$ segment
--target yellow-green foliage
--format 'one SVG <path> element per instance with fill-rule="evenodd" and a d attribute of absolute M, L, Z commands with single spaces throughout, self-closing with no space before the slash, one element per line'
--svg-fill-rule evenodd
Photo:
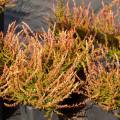
<path fill-rule="evenodd" d="M 64 18 L 65 8 L 63 0 L 57 0 L 55 11 L 55 15 L 57 19 L 57 22 L 63 22 Z"/>

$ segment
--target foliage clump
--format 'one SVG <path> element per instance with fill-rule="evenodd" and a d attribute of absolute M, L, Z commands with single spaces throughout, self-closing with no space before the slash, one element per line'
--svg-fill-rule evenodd
<path fill-rule="evenodd" d="M 86 77 L 86 87 L 87 93 L 90 99 L 91 100 L 95 101 L 103 108 L 108 110 L 119 109 L 120 107 L 120 62 L 117 55 L 115 54 L 114 53 L 114 58 L 109 58 L 108 55 L 109 54 L 107 48 L 102 46 L 103 47 L 99 47 L 94 50 L 93 49 L 91 53 L 87 58 L 87 68 L 85 69 Z"/>
<path fill-rule="evenodd" d="M 85 48 L 87 47 L 85 43 L 87 42 L 88 46 L 88 53 L 85 54 L 85 60 L 79 63 L 83 65 L 84 70 L 83 75 L 85 71 L 85 86 L 83 85 L 84 86 L 86 91 L 85 95 L 87 94 L 88 98 L 89 98 L 94 101 L 108 110 L 113 109 L 119 109 L 120 107 L 119 100 L 120 102 L 120 83 L 119 85 L 120 79 L 120 64 L 119 66 L 120 58 L 120 27 L 118 23 L 119 23 L 119 16 L 120 12 L 115 10 L 114 8 L 119 9 L 119 0 L 113 1 L 107 5 L 102 2 L 102 8 L 97 12 L 99 13 L 95 13 L 91 7 L 91 1 L 86 7 L 85 4 L 84 4 L 78 7 L 77 6 L 75 2 L 73 0 L 73 10 L 71 13 L 69 6 L 69 0 L 68 0 L 66 4 L 66 6 L 64 12 L 62 12 L 63 16 L 57 16 L 56 18 L 59 22 L 56 23 L 55 34 L 58 35 L 62 30 L 67 31 L 71 30 L 71 29 L 75 31 L 73 35 L 75 39 L 78 39 Z M 81 67 L 78 70 L 78 76 L 79 76 Z M 58 13 L 60 9 L 61 11 L 61 7 L 56 7 L 59 8 Z M 85 49 L 81 49 L 82 52 Z M 60 21 L 61 18 L 65 18 L 63 19 Z"/>
<path fill-rule="evenodd" d="M 65 32 L 61 32 L 60 36 L 58 37 L 55 36 L 53 31 L 49 30 L 47 33 L 43 33 L 42 38 L 40 39 L 44 39 L 44 43 L 42 44 L 43 41 L 39 42 L 39 37 L 34 34 L 27 26 L 26 24 L 23 24 L 23 28 L 17 35 L 14 33 L 15 28 L 14 24 L 8 29 L 12 30 L 8 32 L 7 37 L 10 38 L 3 42 L 9 43 L 8 49 L 8 53 L 12 53 L 13 57 L 12 62 L 9 67 L 9 65 L 5 63 L 3 67 L 3 73 L 1 74 L 0 81 L 0 96 L 3 96 L 3 98 L 9 96 L 15 101 L 19 103 L 29 104 L 34 106 L 40 109 L 57 108 L 59 107 L 58 103 L 69 96 L 81 83 L 77 77 L 76 71 L 77 65 L 78 67 L 79 61 L 83 61 L 84 52 L 82 53 L 81 51 L 81 57 L 78 55 L 80 51 L 76 49 L 78 49 L 76 46 L 82 47 L 81 44 L 74 44 L 78 41 L 75 42 L 72 35 L 74 31 Z M 10 37 L 12 33 L 13 37 Z M 6 45 L 4 43 L 3 47 Z M 10 44 L 9 42 L 10 39 Z"/>
<path fill-rule="evenodd" d="M 92 35 L 95 36 L 95 42 L 99 43 L 100 44 L 106 44 L 108 47 L 116 49 L 120 49 L 119 43 L 120 39 L 119 34 L 119 28 L 120 26 L 118 25 L 119 21 L 119 11 L 113 12 L 113 8 L 116 7 L 116 10 L 119 3 L 119 1 L 114 1 L 107 5 L 105 5 L 103 1 L 102 6 L 103 8 L 100 9 L 98 13 L 96 13 L 92 10 L 91 3 L 90 1 L 89 4 L 85 6 L 84 4 L 79 7 L 78 8 L 76 4 L 73 0 L 73 9 L 72 13 L 69 7 L 69 0 L 68 0 L 66 4 L 66 7 L 61 7 L 63 2 L 61 1 L 57 2 L 59 3 L 56 8 L 57 14 L 57 16 L 55 11 L 56 21 L 60 21 L 58 22 L 56 22 L 56 31 L 57 33 L 62 30 L 64 30 L 75 29 L 76 31 L 75 35 L 73 36 L 81 38 L 82 41 L 85 37 Z M 64 12 L 62 11 L 64 8 Z M 59 14 L 61 15 L 58 15 Z"/>
<path fill-rule="evenodd" d="M 11 99 L 19 103 L 22 103 L 34 106 L 40 109 L 55 109 L 67 107 L 72 107 L 67 105 L 60 105 L 59 103 L 67 98 L 69 98 L 72 93 L 76 92 L 80 95 L 84 95 L 88 97 L 86 98 L 94 101 L 108 110 L 115 109 L 120 109 L 120 59 L 119 55 L 120 47 L 120 26 L 116 24 L 115 18 L 116 20 L 118 13 L 115 16 L 111 9 L 118 3 L 118 1 L 114 2 L 106 6 L 103 2 L 103 7 L 96 15 L 90 7 L 90 2 L 88 6 L 81 6 L 77 7 L 75 1 L 74 4 L 73 11 L 71 14 L 69 6 L 69 0 L 66 4 L 66 10 L 63 5 L 62 0 L 58 2 L 57 10 L 55 14 L 56 16 L 56 24 L 51 26 L 50 27 L 47 32 L 43 32 L 40 36 L 34 32 L 23 22 L 22 30 L 17 33 L 15 33 L 16 28 L 15 23 L 11 24 L 9 28 L 6 36 L 1 38 L 0 45 L 0 62 L 2 63 L 0 67 L 1 74 L 0 75 L 0 96 L 6 99 L 6 98 Z M 79 106 L 79 102 L 77 105 L 73 104 L 72 106 Z"/>

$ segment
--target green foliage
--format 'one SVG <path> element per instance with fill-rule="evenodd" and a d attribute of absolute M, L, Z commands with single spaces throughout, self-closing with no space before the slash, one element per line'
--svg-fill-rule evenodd
<path fill-rule="evenodd" d="M 119 49 L 113 49 L 109 51 L 109 54 L 108 54 L 110 57 L 112 57 L 112 58 L 116 58 L 116 56 L 118 57 L 118 59 L 120 60 L 120 50 Z M 115 55 L 117 55 L 115 56 Z"/>

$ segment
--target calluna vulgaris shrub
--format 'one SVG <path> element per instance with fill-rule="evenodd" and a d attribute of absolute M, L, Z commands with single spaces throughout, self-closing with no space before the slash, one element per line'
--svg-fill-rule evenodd
<path fill-rule="evenodd" d="M 102 7 L 97 14 L 91 7 L 91 1 L 86 7 L 84 4 L 81 6 L 77 6 L 75 2 L 73 1 L 74 4 L 72 13 L 69 7 L 69 0 L 67 0 L 66 7 L 62 7 L 62 6 L 63 5 L 58 2 L 55 13 L 56 19 L 56 34 L 60 32 L 58 31 L 65 30 L 75 29 L 76 33 L 74 35 L 75 37 L 79 37 L 79 39 L 84 40 L 85 37 L 90 36 L 90 35 L 95 36 L 95 41 L 96 45 L 98 43 L 105 44 L 109 47 L 113 49 L 117 49 L 120 48 L 119 43 L 119 26 L 120 28 L 119 21 L 119 14 L 120 14 L 118 10 L 119 10 L 119 0 L 113 1 L 108 5 L 105 5 L 102 1 Z M 116 11 L 113 12 L 113 9 L 116 9 Z M 63 11 L 60 9 L 64 9 Z M 58 0 L 61 1 L 63 0 Z M 115 50 L 114 51 L 115 53 Z"/>
<path fill-rule="evenodd" d="M 40 35 L 35 33 L 24 23 L 23 23 L 21 32 L 15 33 L 16 27 L 15 23 L 11 24 L 6 35 L 0 39 L 0 62 L 2 63 L 0 66 L 0 96 L 6 99 L 14 100 L 18 103 L 28 104 L 40 109 L 56 109 L 68 106 L 59 104 L 62 101 L 66 98 L 69 98 L 72 93 L 76 91 L 86 96 L 90 100 L 94 101 L 108 110 L 120 108 L 120 63 L 120 27 L 118 23 L 119 21 L 119 11 L 114 13 L 112 9 L 118 5 L 119 1 L 116 0 L 108 5 L 104 5 L 102 2 L 103 7 L 98 13 L 94 13 L 90 6 L 90 2 L 88 6 L 84 5 L 77 7 L 75 1 L 74 4 L 73 10 L 71 13 L 69 6 L 69 0 L 66 4 L 66 7 L 59 1 L 57 5 L 55 13 L 56 17 L 56 25 L 51 25 L 47 32 L 44 32 Z M 83 80 L 80 74 L 82 68 L 85 79 Z"/>
<path fill-rule="evenodd" d="M 77 77 L 76 71 L 79 64 L 79 61 L 84 61 L 85 51 L 81 52 L 78 48 L 82 48 L 84 46 L 80 43 L 77 43 L 77 40 L 73 39 L 72 35 L 74 31 L 73 30 L 66 32 L 62 31 L 59 37 L 54 36 L 54 32 L 49 29 L 47 33 L 43 33 L 40 43 L 38 36 L 36 36 L 24 23 L 22 31 L 16 34 L 14 32 L 15 27 L 14 24 L 9 27 L 10 31 L 9 31 L 4 39 L 3 43 L 3 47 L 7 47 L 8 51 L 7 53 L 11 53 L 12 55 L 10 64 L 8 64 L 1 59 L 3 62 L 4 68 L 2 67 L 3 72 L 1 75 L 0 80 L 0 84 L 1 88 L 0 95 L 6 98 L 7 96 L 20 103 L 29 104 L 41 109 L 53 108 L 57 108 L 59 107 L 58 103 L 69 96 L 81 83 Z M 44 43 L 42 43 L 42 39 L 44 39 Z M 2 51 L 1 54 L 3 54 Z M 7 44 L 8 46 L 5 45 Z"/>
<path fill-rule="evenodd" d="M 120 107 L 120 63 L 117 55 L 115 53 L 115 58 L 117 59 L 113 59 L 109 58 L 108 48 L 102 46 L 95 49 L 91 49 L 91 54 L 87 56 L 87 67 L 85 68 L 86 78 L 86 84 L 85 89 L 87 90 L 87 94 L 90 99 L 95 101 L 103 108 L 108 110 L 119 109 Z"/>
<path fill-rule="evenodd" d="M 86 6 L 85 6 L 84 2 L 82 6 L 77 7 L 76 3 L 73 1 L 74 5 L 73 10 L 73 12 L 70 11 L 69 4 L 69 0 L 68 1 L 66 5 L 66 9 L 59 2 L 63 0 L 59 0 L 59 1 L 56 8 L 57 8 L 55 12 L 57 22 L 56 23 L 56 30 L 55 34 L 58 35 L 61 30 L 69 31 L 69 30 L 73 29 L 76 31 L 73 35 L 75 39 L 79 39 L 82 44 L 82 40 L 84 45 L 86 44 L 83 42 L 88 42 L 89 40 L 88 47 L 88 55 L 86 55 L 86 61 L 83 65 L 85 71 L 84 71 L 86 75 L 86 87 L 87 93 L 90 99 L 93 98 L 94 94 L 98 94 L 98 99 L 92 99 L 110 109 L 110 108 L 115 109 L 120 107 L 119 104 L 120 97 L 119 96 L 120 91 L 119 88 L 119 83 L 118 85 L 120 78 L 119 73 L 120 51 L 120 38 L 119 13 L 120 15 L 119 8 L 119 4 L 120 6 L 119 0 L 113 1 L 109 4 L 105 5 L 103 1 L 101 2 L 102 6 L 102 9 L 97 12 L 99 13 L 95 13 L 91 7 L 91 2 Z M 107 81 L 108 78 L 110 78 L 111 83 L 108 82 L 108 84 L 113 84 L 114 88 L 116 92 L 109 88 L 110 85 L 108 85 L 104 83 L 105 81 L 101 82 L 101 78 L 102 80 L 103 78 Z M 96 76 L 92 81 L 92 78 L 91 78 L 94 73 Z M 96 89 L 92 86 L 96 86 L 96 88 L 99 86 L 100 89 Z M 113 94 L 110 92 L 112 92 L 116 94 L 113 99 Z M 98 66 L 102 66 L 100 71 Z M 102 84 L 96 85 L 100 82 Z M 65 10 L 63 12 L 61 8 Z M 97 71 L 95 70 L 99 71 L 99 72 L 99 75 Z M 91 40 L 91 44 L 89 44 L 90 42 Z M 103 93 L 100 92 L 102 91 Z"/>
<path fill-rule="evenodd" d="M 120 79 L 120 64 L 119 66 L 120 58 L 120 37 L 119 14 L 120 16 L 119 7 L 120 5 L 119 0 L 113 1 L 109 4 L 105 5 L 103 1 L 101 2 L 102 6 L 102 9 L 97 13 L 95 13 L 91 7 L 91 2 L 86 6 L 85 6 L 84 2 L 82 6 L 77 7 L 76 3 L 73 1 L 74 6 L 73 8 L 73 12 L 70 11 L 69 4 L 69 0 L 68 1 L 66 5 L 66 9 L 58 2 L 57 6 L 57 10 L 55 12 L 57 22 L 56 25 L 56 35 L 58 35 L 61 30 L 62 30 L 68 31 L 74 28 L 75 32 L 73 35 L 75 39 L 79 39 L 79 43 L 80 41 L 84 46 L 85 44 L 86 50 L 88 47 L 88 55 L 86 52 L 86 57 L 83 64 L 82 62 L 81 62 L 84 68 L 84 73 L 85 71 L 86 78 L 85 83 L 86 81 L 85 89 L 87 93 L 85 93 L 90 99 L 95 101 L 106 108 L 107 109 L 119 109 L 120 107 L 120 83 L 119 85 Z M 63 12 L 61 8 L 65 10 Z M 61 1 L 63 0 L 58 0 Z M 84 43 L 86 42 L 87 44 Z"/>

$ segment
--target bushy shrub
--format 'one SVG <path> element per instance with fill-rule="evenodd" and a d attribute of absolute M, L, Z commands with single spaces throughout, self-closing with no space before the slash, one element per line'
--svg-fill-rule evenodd
<path fill-rule="evenodd" d="M 22 26 L 22 30 L 17 33 L 15 33 L 16 28 L 15 23 L 11 24 L 5 37 L 2 37 L 0 43 L 0 62 L 2 63 L 0 67 L 1 74 L 0 77 L 0 96 L 6 99 L 11 99 L 17 102 L 34 106 L 40 109 L 56 109 L 68 106 L 64 105 L 58 104 L 66 98 L 69 98 L 73 92 L 77 92 L 87 96 L 88 99 L 94 101 L 106 109 L 116 109 L 120 107 L 120 68 L 119 64 L 120 60 L 119 58 L 120 44 L 120 26 L 116 22 L 117 17 L 112 11 L 112 7 L 118 4 L 117 0 L 106 7 L 103 3 L 103 7 L 96 15 L 90 7 L 90 2 L 87 7 L 85 6 L 81 6 L 77 7 L 74 1 L 73 12 L 70 12 L 69 3 L 68 1 L 66 5 L 66 10 L 62 3 L 58 4 L 55 14 L 57 19 L 55 24 L 50 27 L 47 32 L 44 32 L 40 35 L 34 33 L 24 22 Z M 83 80 L 81 76 L 81 72 L 85 76 Z M 78 105 L 74 104 L 71 106 L 80 106 Z M 65 9 L 65 11 L 61 9 Z"/>
<path fill-rule="evenodd" d="M 119 109 L 120 107 L 120 83 L 119 85 L 120 79 L 120 64 L 119 66 L 120 58 L 120 35 L 119 16 L 120 12 L 115 10 L 119 9 L 119 0 L 113 1 L 107 5 L 105 5 L 103 1 L 101 10 L 97 13 L 95 13 L 91 7 L 91 1 L 86 7 L 84 3 L 82 6 L 77 7 L 76 3 L 73 0 L 74 8 L 73 6 L 73 11 L 71 13 L 69 6 L 69 0 L 68 1 L 66 5 L 66 9 L 60 5 L 63 5 L 58 3 L 57 10 L 56 18 L 58 22 L 56 24 L 56 35 L 58 35 L 60 31 L 64 30 L 68 31 L 74 28 L 75 32 L 73 35 L 75 39 L 79 39 L 79 43 L 80 41 L 87 49 L 88 47 L 88 53 L 85 54 L 85 58 L 83 63 L 79 63 L 83 65 L 86 78 L 85 83 L 86 81 L 85 89 L 87 93 L 84 93 L 86 96 L 100 105 L 104 106 L 107 110 L 114 109 Z M 65 9 L 63 12 L 61 8 Z M 79 67 L 78 72 L 80 69 Z M 59 14 L 57 13 L 60 12 Z M 59 16 L 62 15 L 64 16 Z M 87 44 L 84 43 L 86 42 Z"/>
<path fill-rule="evenodd" d="M 78 78 L 76 72 L 77 68 L 79 64 L 79 61 L 84 61 L 85 51 L 82 52 L 79 48 L 83 49 L 83 45 L 73 38 L 73 34 L 74 32 L 75 31 L 71 30 L 67 32 L 63 31 L 59 34 L 59 38 L 54 35 L 54 31 L 52 31 L 49 29 L 47 33 L 43 33 L 43 34 L 39 42 L 39 37 L 34 34 L 24 23 L 23 28 L 19 33 L 15 34 L 14 32 L 15 28 L 14 24 L 10 26 L 9 30 L 10 30 L 4 39 L 3 44 L 4 42 L 6 43 L 2 46 L 5 47 L 9 50 L 6 54 L 10 53 L 12 54 L 12 60 L 13 60 L 10 65 L 5 62 L 3 72 L 0 78 L 0 84 L 1 88 L 0 95 L 6 98 L 7 96 L 20 103 L 29 104 L 34 106 L 40 109 L 57 108 L 59 107 L 58 103 L 66 98 L 82 83 Z M 6 55 L 5 51 L 2 52 Z M 42 40 L 43 38 L 44 42 Z"/>
<path fill-rule="evenodd" d="M 63 4 L 61 4 L 59 2 L 62 2 L 61 0 L 57 0 L 60 1 L 58 2 L 55 13 L 56 19 L 56 33 L 60 33 L 58 32 L 62 30 L 67 30 L 74 29 L 76 30 L 75 37 L 79 37 L 82 40 L 84 40 L 84 38 L 89 36 L 91 35 L 95 36 L 95 43 L 106 44 L 108 47 L 118 49 L 118 48 L 120 49 L 119 43 L 120 39 L 119 32 L 120 27 L 119 22 L 119 16 L 120 12 L 112 9 L 119 9 L 119 0 L 113 1 L 110 4 L 106 5 L 103 3 L 102 2 L 102 7 L 99 11 L 98 13 L 95 13 L 92 8 L 91 6 L 91 2 L 89 2 L 89 4 L 85 6 L 84 4 L 78 7 L 74 1 L 73 2 L 73 11 L 70 10 L 69 5 L 69 0 L 67 1 L 65 9 L 64 6 L 62 7 Z M 63 11 L 60 9 L 64 9 Z"/>
<path fill-rule="evenodd" d="M 95 49 L 93 48 L 91 51 L 90 55 L 87 56 L 87 67 L 85 68 L 86 78 L 86 84 L 85 89 L 87 90 L 87 94 L 90 99 L 90 100 L 94 101 L 99 104 L 103 108 L 108 110 L 119 109 L 120 107 L 120 62 L 117 55 L 115 54 L 114 53 L 114 58 L 109 58 L 108 48 L 107 48 L 103 46 Z"/>

